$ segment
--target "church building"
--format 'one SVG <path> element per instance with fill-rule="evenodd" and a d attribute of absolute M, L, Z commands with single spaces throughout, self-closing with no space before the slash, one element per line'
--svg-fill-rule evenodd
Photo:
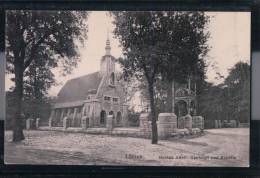
<path fill-rule="evenodd" d="M 62 126 L 63 118 L 66 117 L 69 119 L 69 127 L 80 127 L 82 117 L 87 117 L 89 122 L 89 127 L 106 127 L 106 119 L 107 115 L 114 115 L 113 125 L 118 127 L 127 125 L 127 110 L 128 106 L 125 102 L 125 93 L 123 87 L 117 79 L 115 71 L 115 67 L 116 59 L 111 55 L 111 51 L 110 42 L 107 38 L 105 50 L 105 55 L 101 58 L 100 65 L 100 71 L 95 72 L 87 75 L 72 79 L 66 82 L 66 83 L 59 92 L 56 100 L 53 106 L 50 118 L 49 124 L 52 126 Z"/>

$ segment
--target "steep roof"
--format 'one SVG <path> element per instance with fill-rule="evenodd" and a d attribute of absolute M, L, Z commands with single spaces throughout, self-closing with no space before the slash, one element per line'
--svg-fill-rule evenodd
<path fill-rule="evenodd" d="M 76 78 L 70 80 L 66 82 L 66 83 L 62 88 L 58 94 L 58 96 L 56 102 L 56 103 L 69 102 L 82 100 L 86 99 L 86 95 L 89 93 L 92 93 L 93 95 L 93 91 L 97 91 L 98 88 L 102 78 L 103 77 L 99 75 L 99 72 L 94 72 L 96 73 L 93 73 Z"/>

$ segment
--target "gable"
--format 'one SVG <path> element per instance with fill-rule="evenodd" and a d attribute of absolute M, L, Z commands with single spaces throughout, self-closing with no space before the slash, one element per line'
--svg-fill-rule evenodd
<path fill-rule="evenodd" d="M 98 99 L 105 97 L 103 96 L 119 97 L 121 100 L 122 102 L 124 99 L 124 92 L 123 88 L 120 83 L 121 82 L 115 81 L 115 85 L 111 85 L 110 82 L 110 76 L 108 75 L 106 75 L 102 81 L 101 81 L 98 92 L 97 93 L 97 98 L 100 98 Z"/>
<path fill-rule="evenodd" d="M 102 76 L 99 75 L 99 72 L 95 72 L 84 76 L 72 79 L 68 81 L 67 81 L 58 94 L 58 96 L 56 102 L 56 103 L 67 102 L 78 101 L 87 99 L 86 98 L 87 94 L 92 93 L 90 94 L 94 94 L 96 93 L 101 81 L 102 77 Z"/>

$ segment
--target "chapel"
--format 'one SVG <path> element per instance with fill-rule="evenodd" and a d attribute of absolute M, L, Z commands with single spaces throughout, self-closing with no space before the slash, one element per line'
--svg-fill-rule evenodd
<path fill-rule="evenodd" d="M 123 87 L 117 79 L 115 68 L 115 66 L 117 59 L 111 55 L 111 49 L 109 37 L 106 42 L 105 51 L 105 55 L 101 57 L 100 64 L 100 71 L 92 73 L 76 78 L 70 80 L 66 82 L 59 92 L 56 100 L 53 105 L 50 118 L 51 126 L 62 126 L 63 118 L 66 117 L 68 118 L 70 122 L 69 127 L 80 127 L 81 123 L 82 117 L 87 117 L 89 127 L 105 127 L 107 115 L 113 115 L 113 122 L 115 127 L 126 126 L 127 124 L 127 111 L 128 106 L 125 102 L 125 93 Z"/>

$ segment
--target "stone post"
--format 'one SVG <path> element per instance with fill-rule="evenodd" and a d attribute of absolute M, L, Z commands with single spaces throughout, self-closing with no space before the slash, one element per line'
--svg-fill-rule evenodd
<path fill-rule="evenodd" d="M 62 122 L 63 116 L 64 118 L 64 113 L 65 109 L 63 108 L 62 107 L 61 117 L 59 118 L 59 122 Z"/>
<path fill-rule="evenodd" d="M 64 117 L 63 120 L 63 128 L 64 132 L 68 127 L 68 123 L 69 119 L 68 117 Z"/>
<path fill-rule="evenodd" d="M 86 117 L 88 116 L 83 116 L 82 119 L 81 124 L 81 128 L 84 130 L 88 128 L 89 126 L 89 118 Z"/>
<path fill-rule="evenodd" d="M 189 130 L 193 129 L 192 128 L 192 119 L 191 115 L 187 114 L 184 119 L 184 128 L 188 129 Z"/>
<path fill-rule="evenodd" d="M 72 120 L 72 127 L 75 127 L 75 121 L 77 112 L 77 108 L 74 108 L 74 110 Z"/>
<path fill-rule="evenodd" d="M 129 126 L 128 115 L 128 111 L 129 105 L 127 104 L 123 104 L 123 112 L 121 113 L 122 117 L 122 126 L 124 127 L 128 127 Z"/>
<path fill-rule="evenodd" d="M 37 130 L 40 126 L 40 118 L 37 118 L 36 121 L 36 128 Z"/>
<path fill-rule="evenodd" d="M 49 121 L 49 126 L 51 129 L 52 125 L 52 118 L 50 116 Z"/>
<path fill-rule="evenodd" d="M 216 128 L 220 127 L 218 125 L 218 120 L 215 120 L 215 128 Z"/>
<path fill-rule="evenodd" d="M 222 124 L 221 120 L 218 120 L 218 128 L 222 128 Z"/>
<path fill-rule="evenodd" d="M 139 116 L 140 124 L 140 133 L 146 138 L 150 138 L 151 136 L 151 125 L 150 127 L 151 122 L 149 122 L 149 113 L 143 113 Z"/>
<path fill-rule="evenodd" d="M 177 116 L 173 113 L 160 113 L 158 117 L 157 125 L 158 127 L 158 138 L 161 139 L 165 139 L 171 136 L 171 135 L 177 128 Z"/>
<path fill-rule="evenodd" d="M 201 116 L 193 116 L 192 119 L 192 128 L 198 128 L 202 130 L 204 129 L 204 118 Z M 217 124 L 215 119 L 215 126 L 216 128 L 216 124 Z"/>
<path fill-rule="evenodd" d="M 108 131 L 108 132 L 112 132 L 113 128 L 113 115 L 108 115 L 107 118 L 106 123 L 106 127 Z"/>
<path fill-rule="evenodd" d="M 236 128 L 237 127 L 237 123 L 236 120 L 230 120 L 230 124 L 231 128 Z"/>
<path fill-rule="evenodd" d="M 53 121 L 52 123 L 53 120 L 53 117 L 55 113 L 55 111 L 56 110 L 52 109 L 51 114 L 49 120 L 49 126 L 51 129 L 52 126 Z"/>
<path fill-rule="evenodd" d="M 32 128 L 33 120 L 34 119 L 28 118 L 26 121 L 26 129 L 29 130 Z"/>
<path fill-rule="evenodd" d="M 178 129 L 184 129 L 184 123 L 185 117 L 183 116 L 179 117 L 178 117 L 177 123 L 179 123 L 177 125 Z"/>

